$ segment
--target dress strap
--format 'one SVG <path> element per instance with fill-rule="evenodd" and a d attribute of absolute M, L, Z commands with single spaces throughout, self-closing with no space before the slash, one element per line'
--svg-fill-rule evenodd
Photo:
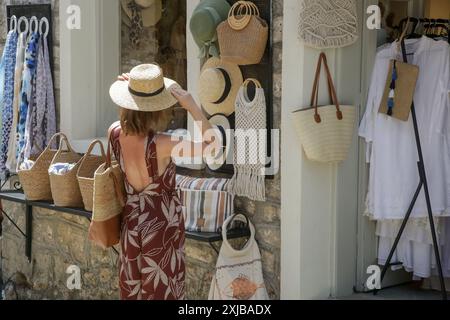
<path fill-rule="evenodd" d="M 156 135 L 152 129 L 149 133 L 147 142 L 146 155 L 146 160 L 149 177 L 153 178 L 153 179 L 158 176 L 159 171 L 158 170 L 157 156 L 156 147 Z"/>

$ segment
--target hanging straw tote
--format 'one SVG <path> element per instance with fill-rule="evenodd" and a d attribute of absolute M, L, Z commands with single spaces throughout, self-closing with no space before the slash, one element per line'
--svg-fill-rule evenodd
<path fill-rule="evenodd" d="M 60 207 L 64 207 L 83 208 L 83 201 L 77 179 L 77 172 L 81 162 L 82 156 L 74 151 L 71 146 L 66 137 L 62 137 L 59 148 L 51 164 L 52 165 L 56 163 L 75 163 L 76 165 L 67 173 L 59 175 L 51 173 L 48 173 L 50 177 L 50 182 L 54 204 Z M 66 145 L 67 149 L 63 149 L 64 144 Z"/>
<path fill-rule="evenodd" d="M 109 138 L 106 156 L 106 162 L 99 167 L 95 173 L 94 178 L 93 207 L 93 211 L 92 220 L 89 229 L 89 239 L 99 246 L 105 249 L 113 246 L 119 243 L 120 239 L 120 230 L 122 210 L 125 205 L 125 190 L 122 172 L 118 163 L 111 160 L 111 138 Z"/>
<path fill-rule="evenodd" d="M 93 199 L 94 179 L 94 175 L 97 169 L 106 161 L 106 157 L 103 145 L 100 140 L 94 140 L 91 144 L 82 160 L 79 168 L 77 173 L 77 177 L 79 186 L 83 200 L 85 211 L 93 211 Z M 102 156 L 92 155 L 92 151 L 97 144 L 99 145 Z"/>
<path fill-rule="evenodd" d="M 269 33 L 268 23 L 260 17 L 260 13 L 258 8 L 253 2 L 247 1 L 237 1 L 230 10 L 228 20 L 223 22 L 218 26 L 217 31 L 222 60 L 240 65 L 248 65 L 259 64 L 264 55 L 267 44 Z"/>
<path fill-rule="evenodd" d="M 339 104 L 325 54 L 321 53 L 317 67 L 311 100 L 311 107 L 293 112 L 293 119 L 296 126 L 300 141 L 309 160 L 325 163 L 335 163 L 343 161 L 347 158 L 352 139 L 355 126 L 356 108 L 353 106 L 344 106 Z M 323 61 L 327 75 L 327 80 L 332 104 L 325 106 L 318 106 L 318 97 L 321 67 Z"/>
<path fill-rule="evenodd" d="M 50 148 L 58 137 L 67 138 L 63 133 L 57 133 L 52 137 L 44 151 L 38 156 L 33 156 L 29 159 L 35 162 L 32 168 L 28 170 L 18 170 L 19 180 L 27 200 L 34 201 L 52 201 L 52 195 L 48 170 L 57 151 Z"/>

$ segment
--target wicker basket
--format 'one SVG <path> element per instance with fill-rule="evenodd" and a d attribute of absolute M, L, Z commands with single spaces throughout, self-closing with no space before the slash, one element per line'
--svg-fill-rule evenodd
<path fill-rule="evenodd" d="M 264 55 L 268 40 L 269 30 L 267 22 L 260 17 L 258 7 L 253 3 L 249 1 L 238 1 L 230 10 L 228 20 L 221 23 L 217 28 L 217 32 L 221 55 L 221 60 L 241 65 L 251 65 L 260 63 Z"/>
<path fill-rule="evenodd" d="M 64 207 L 83 208 L 83 201 L 77 179 L 77 172 L 81 162 L 82 156 L 75 152 L 70 145 L 67 139 L 65 137 L 60 141 L 60 146 L 52 161 L 51 165 L 58 163 L 76 163 L 75 167 L 67 173 L 62 175 L 51 174 L 49 173 L 51 189 L 54 202 L 56 206 Z M 68 150 L 63 150 L 64 141 Z"/>
<path fill-rule="evenodd" d="M 63 133 L 57 133 L 50 140 L 47 147 L 39 156 L 33 156 L 29 159 L 36 162 L 30 170 L 18 170 L 19 181 L 24 191 L 27 200 L 34 201 L 52 201 L 52 195 L 48 171 L 50 165 L 57 151 L 58 150 L 52 150 L 51 147 L 57 138 L 60 137 L 67 138 Z"/>
<path fill-rule="evenodd" d="M 83 158 L 79 167 L 77 174 L 77 178 L 83 201 L 85 210 L 88 211 L 93 211 L 93 197 L 94 179 L 94 175 L 97 169 L 106 161 L 106 157 L 103 144 L 100 140 L 95 140 L 90 145 L 87 152 Z M 96 144 L 100 145 L 101 156 L 93 155 L 91 154 Z"/>

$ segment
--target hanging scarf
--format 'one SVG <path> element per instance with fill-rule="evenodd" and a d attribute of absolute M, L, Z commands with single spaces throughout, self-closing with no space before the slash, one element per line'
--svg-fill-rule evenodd
<path fill-rule="evenodd" d="M 133 48 L 139 48 L 141 37 L 143 30 L 143 24 L 141 10 L 139 6 L 134 2 L 136 1 L 131 1 L 128 5 L 128 7 L 131 11 L 131 20 L 130 33 L 129 35 L 131 44 Z"/>
<path fill-rule="evenodd" d="M 8 149 L 6 165 L 7 170 L 12 173 L 16 172 L 17 162 L 16 163 L 17 157 L 16 153 L 17 149 L 17 129 L 18 117 L 20 100 L 20 96 L 22 81 L 22 77 L 24 65 L 25 52 L 27 37 L 27 33 L 20 33 L 17 45 L 15 74 L 14 87 L 13 117 L 12 124 L 8 146 Z"/>
<path fill-rule="evenodd" d="M 39 33 L 33 33 L 28 41 L 25 56 L 25 64 L 23 73 L 21 95 L 19 113 L 19 120 L 17 129 L 19 138 L 17 148 L 18 159 L 17 163 L 20 165 L 21 161 L 24 159 L 23 154 L 26 142 L 25 132 L 28 110 L 31 101 L 32 95 L 32 81 L 35 76 L 37 64 L 37 57 L 39 41 Z"/>
<path fill-rule="evenodd" d="M 2 108 L 2 128 L 1 133 L 0 156 L 0 176 L 4 179 L 6 172 L 6 163 L 9 138 L 11 130 L 12 120 L 13 115 L 12 108 L 13 110 L 14 90 L 15 66 L 16 62 L 17 40 L 17 35 L 16 31 L 10 31 L 8 34 L 4 53 L 2 61 L 3 65 L 4 82 L 0 84 L 3 86 L 3 91 L 1 104 Z"/>
<path fill-rule="evenodd" d="M 53 82 L 51 72 L 48 50 L 47 38 L 41 38 L 39 44 L 36 74 L 33 81 L 32 92 L 32 104 L 28 111 L 26 126 L 26 144 L 24 154 L 26 160 L 32 155 L 40 154 L 45 148 L 49 140 L 56 132 L 56 125 L 55 106 L 53 90 Z"/>
<path fill-rule="evenodd" d="M 253 101 L 249 101 L 246 87 L 242 86 L 239 91 L 236 101 L 236 123 L 235 127 L 236 131 L 236 142 L 234 150 L 234 167 L 235 173 L 231 181 L 231 192 L 238 196 L 244 196 L 256 201 L 265 201 L 265 165 L 259 160 L 260 149 L 266 153 L 266 138 L 262 139 L 260 130 L 267 129 L 266 103 L 264 90 L 261 87 L 256 89 L 255 97 Z M 241 154 L 242 151 L 238 144 L 246 140 L 242 139 L 239 140 L 238 133 L 247 131 L 250 130 L 256 130 L 258 136 L 257 141 L 252 141 L 245 146 L 245 152 Z"/>

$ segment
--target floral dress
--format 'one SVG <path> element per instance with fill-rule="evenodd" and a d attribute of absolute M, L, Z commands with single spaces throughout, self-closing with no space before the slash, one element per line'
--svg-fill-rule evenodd
<path fill-rule="evenodd" d="M 185 263 L 184 244 L 185 240 L 184 225 L 181 203 L 176 191 L 176 167 L 172 161 L 163 174 L 158 176 L 155 135 L 152 131 L 147 138 L 146 147 L 146 160 L 149 176 L 153 178 L 152 183 L 142 192 L 135 191 L 128 181 L 124 172 L 125 185 L 127 192 L 127 202 L 124 208 L 121 235 L 120 271 L 119 277 L 121 299 L 128 300 L 180 300 L 185 298 Z M 119 138 L 121 131 L 120 127 L 113 130 L 111 135 L 113 148 L 116 158 L 120 160 L 120 166 L 125 173 Z"/>

